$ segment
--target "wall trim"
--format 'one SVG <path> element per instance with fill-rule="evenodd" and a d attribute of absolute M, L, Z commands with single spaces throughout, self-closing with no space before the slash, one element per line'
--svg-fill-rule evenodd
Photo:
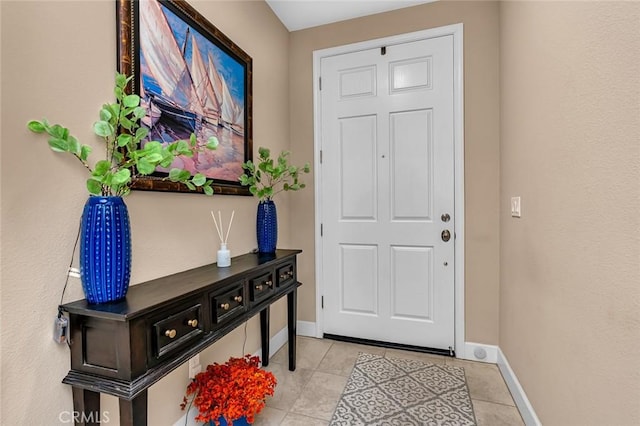
<path fill-rule="evenodd" d="M 463 359 L 480 362 L 496 364 L 497 363 L 498 355 L 499 348 L 496 346 L 470 342 L 465 342 L 465 347 L 464 356 L 460 355 L 456 353 L 456 357 Z"/>
<path fill-rule="evenodd" d="M 288 339 L 288 327 L 286 326 L 283 328 L 270 338 L 269 345 L 269 357 L 271 357 L 281 348 L 287 343 Z M 261 357 L 262 353 L 262 349 L 261 347 L 252 355 Z"/>
<path fill-rule="evenodd" d="M 319 338 L 323 336 L 318 334 L 317 323 L 313 322 L 305 321 L 297 321 L 297 335 L 300 336 Z"/>
<path fill-rule="evenodd" d="M 511 368 L 506 357 L 499 347 L 497 349 L 497 365 L 513 397 L 515 403 L 524 421 L 527 426 L 540 426 L 542 425 L 536 414 L 534 409 L 527 397 L 514 372 Z"/>
<path fill-rule="evenodd" d="M 197 407 L 191 406 L 185 414 L 172 425 L 175 426 L 201 426 L 202 424 L 195 421 L 195 417 L 199 414 Z"/>
<path fill-rule="evenodd" d="M 322 240 L 320 232 L 322 204 L 320 193 L 321 183 L 320 162 L 321 140 L 319 82 L 321 59 L 326 57 L 369 49 L 448 35 L 453 35 L 454 52 L 454 136 L 455 222 L 454 226 L 455 244 L 455 261 L 454 338 L 455 352 L 464 358 L 466 350 L 465 339 L 465 256 L 464 160 L 464 80 L 463 23 L 433 28 L 319 50 L 313 51 L 313 93 L 314 115 L 314 186 L 315 216 L 315 264 L 316 302 L 316 322 L 317 326 L 316 337 L 321 337 L 323 333 L 323 315 L 321 302 L 323 293 L 322 258 Z"/>

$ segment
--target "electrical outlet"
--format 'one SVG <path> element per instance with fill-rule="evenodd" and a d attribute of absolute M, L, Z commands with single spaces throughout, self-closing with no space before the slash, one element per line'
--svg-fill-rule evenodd
<path fill-rule="evenodd" d="M 68 321 L 65 316 L 57 316 L 54 321 L 54 326 L 53 339 L 56 343 L 61 344 L 65 343 L 67 341 Z"/>
<path fill-rule="evenodd" d="M 188 361 L 189 369 L 189 378 L 192 379 L 200 372 L 202 371 L 202 369 L 199 358 L 199 354 L 193 357 Z"/>

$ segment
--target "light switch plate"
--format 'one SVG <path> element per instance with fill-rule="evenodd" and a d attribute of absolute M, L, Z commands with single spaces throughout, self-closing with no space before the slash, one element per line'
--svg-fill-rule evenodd
<path fill-rule="evenodd" d="M 514 217 L 521 217 L 521 199 L 518 195 L 517 197 L 511 197 L 511 216 Z"/>

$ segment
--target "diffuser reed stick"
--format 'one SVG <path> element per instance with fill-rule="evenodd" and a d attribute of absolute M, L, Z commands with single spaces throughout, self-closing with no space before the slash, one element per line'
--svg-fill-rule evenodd
<path fill-rule="evenodd" d="M 229 224 L 226 236 L 224 240 L 224 244 L 226 244 L 227 243 L 230 231 L 233 222 L 235 211 L 234 209 L 232 212 L 232 213 Z"/>
<path fill-rule="evenodd" d="M 221 243 L 224 242 L 224 237 L 223 239 L 222 233 L 220 229 L 216 219 L 215 215 L 212 210 L 211 213 L 210 211 L 211 215 L 214 221 L 214 224 L 216 228 L 216 230 L 220 239 Z"/>
<path fill-rule="evenodd" d="M 221 211 L 218 211 L 218 219 L 216 219 L 216 216 L 213 211 L 210 212 L 213 219 L 216 230 L 220 239 L 221 244 L 227 244 L 228 239 L 235 214 L 235 210 L 233 210 L 231 215 L 230 220 L 226 234 L 223 231 L 223 223 L 221 213 Z"/>

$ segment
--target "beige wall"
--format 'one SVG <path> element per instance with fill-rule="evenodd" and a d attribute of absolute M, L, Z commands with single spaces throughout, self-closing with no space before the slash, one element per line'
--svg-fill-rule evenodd
<path fill-rule="evenodd" d="M 87 196 L 84 186 L 85 172 L 78 162 L 51 152 L 43 139 L 29 133 L 24 126 L 28 120 L 45 117 L 68 126 L 83 143 L 95 143 L 97 153 L 102 151 L 90 132 L 102 102 L 111 99 L 112 83 L 116 67 L 115 7 L 113 0 L 0 2 L 1 17 L 2 91 L 1 166 L 2 320 L 1 338 L 2 376 L 2 425 L 59 425 L 59 412 L 72 410 L 70 387 L 60 383 L 69 368 L 69 350 L 52 342 L 52 327 L 76 233 L 81 210 Z M 126 199 L 130 212 L 133 237 L 133 263 L 132 284 L 214 261 L 218 242 L 208 211 L 221 209 L 228 217 L 234 208 L 236 213 L 229 243 L 233 254 L 245 253 L 255 247 L 255 199 L 251 197 L 216 196 L 212 198 L 199 195 L 135 192 Z M 191 0 L 191 4 L 253 58 L 254 82 L 254 147 L 267 146 L 278 151 L 289 147 L 288 84 L 288 33 L 264 2 L 212 2 Z M 150 425 L 170 425 L 181 417 L 179 405 L 188 381 L 187 369 L 184 365 L 150 390 Z M 202 363 L 242 355 L 243 330 L 238 330 L 202 354 Z M 288 198 L 283 197 L 278 201 L 281 226 L 279 245 L 290 248 Z M 254 352 L 259 346 L 258 324 L 255 318 L 249 322 L 246 352 Z M 285 307 L 280 301 L 272 316 L 272 332 L 285 326 Z M 71 301 L 82 297 L 79 281 L 72 279 L 65 300 Z M 111 424 L 117 424 L 117 406 L 114 398 L 106 398 L 104 408 L 110 410 Z"/>
<path fill-rule="evenodd" d="M 504 2 L 500 6 L 501 142 L 501 249 L 500 345 L 544 425 L 640 425 L 640 22 L 640 2 Z M 522 196 L 522 219 L 512 219 L 508 213 L 510 196 Z"/>
<path fill-rule="evenodd" d="M 292 149 L 302 158 L 313 157 L 313 120 L 312 55 L 315 50 L 457 23 L 464 23 L 465 156 L 466 284 L 466 340 L 488 344 L 498 344 L 499 238 L 499 139 L 498 6 L 497 2 L 454 2 L 433 3 L 291 33 L 290 56 L 290 129 Z M 304 252 L 300 266 L 300 276 L 305 285 L 300 292 L 299 311 L 300 319 L 315 322 L 314 254 L 314 230 L 311 225 L 314 214 L 313 193 L 309 191 L 299 197 L 303 201 L 292 204 L 293 245 L 303 248 Z"/>

